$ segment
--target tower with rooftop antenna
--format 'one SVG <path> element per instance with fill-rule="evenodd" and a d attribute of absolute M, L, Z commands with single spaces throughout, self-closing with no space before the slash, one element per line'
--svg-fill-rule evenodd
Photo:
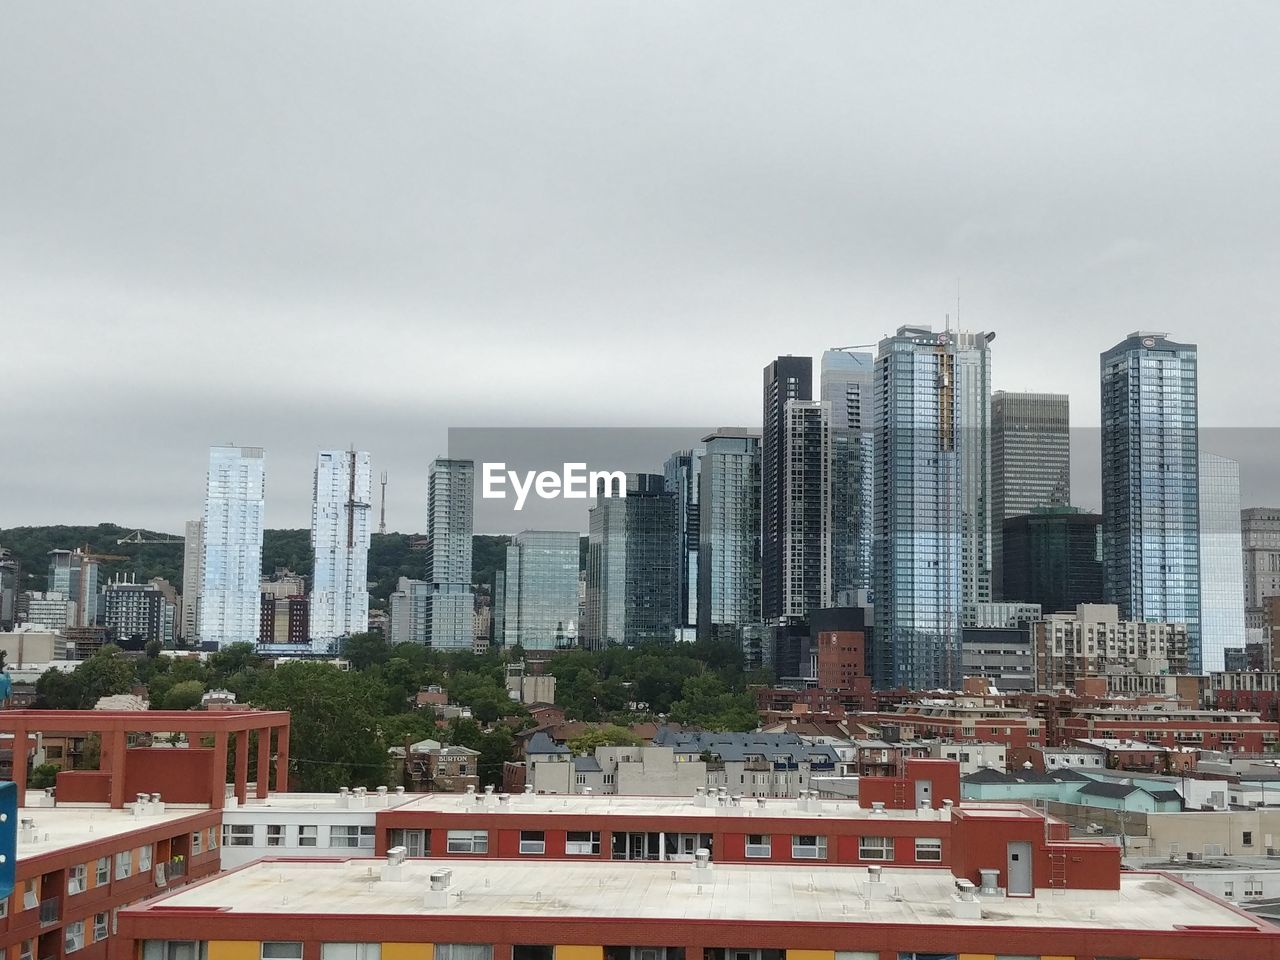
<path fill-rule="evenodd" d="M 388 480 L 388 475 L 387 471 L 382 471 L 380 476 L 381 490 L 381 507 L 380 512 L 379 535 L 386 535 L 386 492 Z"/>

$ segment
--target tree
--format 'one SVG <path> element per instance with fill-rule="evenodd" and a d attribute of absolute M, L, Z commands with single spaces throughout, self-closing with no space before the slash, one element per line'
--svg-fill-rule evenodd
<path fill-rule="evenodd" d="M 177 683 L 170 687 L 165 695 L 163 702 L 164 710 L 192 710 L 200 705 L 205 689 L 202 682 L 195 680 L 185 680 Z"/>
<path fill-rule="evenodd" d="M 569 741 L 568 745 L 575 754 L 593 754 L 598 746 L 642 746 L 643 740 L 626 728 L 611 724 L 590 730 Z"/>
<path fill-rule="evenodd" d="M 341 655 L 349 660 L 356 670 L 363 670 L 374 664 L 384 664 L 390 659 L 390 649 L 385 639 L 380 635 L 372 633 L 357 633 L 343 640 L 341 647 Z"/>
<path fill-rule="evenodd" d="M 732 692 L 721 677 L 714 673 L 706 673 L 699 676 L 688 677 L 682 688 L 682 698 L 672 706 L 671 716 L 678 723 L 722 731 L 743 731 L 756 729 L 758 722 L 758 716 L 750 694 Z"/>
<path fill-rule="evenodd" d="M 54 786 L 56 782 L 56 775 L 61 770 L 57 764 L 45 763 L 34 767 L 29 780 L 29 786 L 34 789 L 42 789 Z"/>
<path fill-rule="evenodd" d="M 73 673 L 68 673 L 55 669 L 48 669 L 38 678 L 36 684 L 36 707 L 43 709 L 53 709 L 58 710 L 79 709 L 81 705 L 82 693 L 80 682 Z"/>
<path fill-rule="evenodd" d="M 119 647 L 108 644 L 92 657 L 77 666 L 74 673 L 81 690 L 81 707 L 92 708 L 101 697 L 127 693 L 133 688 L 135 680 L 135 670 L 133 662 L 123 656 Z"/>
<path fill-rule="evenodd" d="M 144 650 L 148 659 L 154 660 L 158 658 L 163 648 L 161 641 L 153 639 L 145 644 Z"/>
<path fill-rule="evenodd" d="M 379 727 L 387 690 L 380 680 L 357 671 L 345 672 L 328 663 L 292 662 L 278 666 L 263 677 L 254 694 L 253 704 L 262 708 L 291 711 L 291 749 L 302 791 L 331 792 L 342 786 L 360 785 L 372 787 L 386 784 L 389 771 L 388 753 Z"/>

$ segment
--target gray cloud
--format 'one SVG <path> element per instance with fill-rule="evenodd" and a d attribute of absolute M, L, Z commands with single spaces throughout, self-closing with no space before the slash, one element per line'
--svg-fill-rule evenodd
<path fill-rule="evenodd" d="M 1274 427 L 1276 223 L 1280 221 L 1280 122 L 1273 107 L 1280 14 L 1273 4 L 804 3 L 383 3 L 379 5 L 121 2 L 12 5 L 0 34 L 0 343 L 7 403 L 0 419 L 0 524 L 112 520 L 174 529 L 198 511 L 207 444 L 229 439 L 268 447 L 271 525 L 306 525 L 313 450 L 355 441 L 392 472 L 391 526 L 421 528 L 427 460 L 444 450 L 447 427 L 756 423 L 760 369 L 771 356 L 877 339 L 901 323 L 944 322 L 960 278 L 963 326 L 996 330 L 995 385 L 1070 392 L 1077 427 L 1097 424 L 1097 354 L 1135 328 L 1166 330 L 1201 345 L 1202 417 L 1209 426 Z M 1277 459 L 1246 446 L 1245 489 L 1268 491 Z"/>

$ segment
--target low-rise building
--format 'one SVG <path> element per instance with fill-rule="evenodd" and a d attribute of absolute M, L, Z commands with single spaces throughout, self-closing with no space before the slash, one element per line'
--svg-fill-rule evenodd
<path fill-rule="evenodd" d="M 1118 606 L 1111 604 L 1079 604 L 1074 612 L 1049 614 L 1032 625 L 1038 689 L 1072 688 L 1078 679 L 1118 672 L 1117 668 L 1140 666 L 1148 673 L 1187 674 L 1188 637 L 1186 624 L 1120 620 Z"/>

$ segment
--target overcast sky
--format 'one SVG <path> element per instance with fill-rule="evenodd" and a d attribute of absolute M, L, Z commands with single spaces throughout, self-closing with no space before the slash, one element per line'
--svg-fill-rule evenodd
<path fill-rule="evenodd" d="M 1136 328 L 1199 343 L 1203 423 L 1275 427 L 1280 274 L 1280 4 L 1263 3 L 898 3 L 606 2 L 117 2 L 8 3 L 0 34 L 0 525 L 113 522 L 177 531 L 200 512 L 208 444 L 229 441 L 268 449 L 268 526 L 306 526 L 315 450 L 357 444 L 390 472 L 389 527 L 422 529 L 427 465 L 456 426 L 759 424 L 761 367 L 774 356 L 873 341 L 902 324 L 942 324 L 961 288 L 961 326 L 995 331 L 995 386 L 1070 392 L 1075 426 L 1096 427 L 1098 354 Z M 1278 435 L 1259 432 L 1245 500 L 1277 488 Z"/>

